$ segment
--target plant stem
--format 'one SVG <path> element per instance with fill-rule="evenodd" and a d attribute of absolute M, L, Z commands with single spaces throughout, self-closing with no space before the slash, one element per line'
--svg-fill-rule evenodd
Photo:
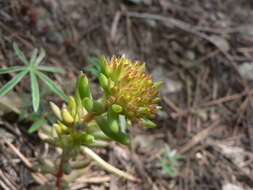
<path fill-rule="evenodd" d="M 57 190 L 61 190 L 61 182 L 60 184 L 61 180 L 62 176 L 63 178 L 63 164 L 64 160 L 62 155 L 58 169 L 56 173 L 56 183 L 55 183 Z"/>
<path fill-rule="evenodd" d="M 94 113 L 89 113 L 83 116 L 83 118 L 84 122 L 89 123 L 92 119 L 93 121 L 93 118 L 97 115 Z"/>
<path fill-rule="evenodd" d="M 65 148 L 67 147 L 63 148 L 62 154 L 60 159 L 60 163 L 58 169 L 56 173 L 56 181 L 55 185 L 57 189 L 58 190 L 62 190 L 61 184 L 61 180 L 64 174 L 63 167 L 65 162 L 68 162 L 68 153 L 69 153 L 67 148 Z"/>
<path fill-rule="evenodd" d="M 117 175 L 123 177 L 132 181 L 139 181 L 141 180 L 136 177 L 131 175 L 116 168 L 105 161 L 94 152 L 90 149 L 87 147 L 83 146 L 82 145 L 81 150 L 83 154 L 88 156 L 92 159 L 97 162 L 97 164 L 108 171 Z"/>

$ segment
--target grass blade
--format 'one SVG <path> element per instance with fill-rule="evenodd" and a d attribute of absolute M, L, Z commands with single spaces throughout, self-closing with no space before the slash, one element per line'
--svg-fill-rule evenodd
<path fill-rule="evenodd" d="M 30 72 L 31 87 L 32 91 L 32 102 L 34 111 L 37 112 L 39 107 L 40 101 L 40 95 L 38 82 L 36 77 L 34 73 L 35 72 Z"/>
<path fill-rule="evenodd" d="M 37 69 L 43 71 L 49 72 L 64 73 L 64 70 L 54 67 L 48 66 L 38 66 Z"/>
<path fill-rule="evenodd" d="M 38 71 L 36 72 L 42 81 L 45 82 L 45 83 L 51 90 L 62 98 L 66 101 L 67 101 L 67 96 L 65 94 L 58 85 L 47 76 L 41 72 Z"/>
<path fill-rule="evenodd" d="M 13 72 L 25 70 L 27 68 L 24 66 L 12 66 L 14 67 L 3 68 L 5 69 L 0 69 L 0 74 L 3 74 Z"/>
<path fill-rule="evenodd" d="M 34 64 L 36 66 L 40 64 L 44 58 L 46 54 L 45 55 L 45 50 L 42 48 L 40 51 L 39 55 L 36 60 Z"/>
<path fill-rule="evenodd" d="M 19 73 L 14 77 L 0 89 L 0 96 L 3 96 L 11 90 L 21 79 L 25 76 L 28 71 L 26 70 L 24 71 L 23 71 Z"/>
<path fill-rule="evenodd" d="M 29 65 L 29 61 L 28 61 L 23 53 L 19 48 L 17 44 L 15 42 L 13 43 L 13 47 L 15 51 L 15 52 L 18 57 L 22 62 L 23 64 L 28 65 Z"/>

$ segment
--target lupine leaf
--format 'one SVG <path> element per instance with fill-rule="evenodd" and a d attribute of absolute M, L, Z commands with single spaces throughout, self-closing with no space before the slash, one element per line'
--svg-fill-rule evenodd
<path fill-rule="evenodd" d="M 19 73 L 8 82 L 0 89 L 0 96 L 3 96 L 11 90 L 21 79 L 25 76 L 28 71 L 26 70 L 23 71 Z"/>
<path fill-rule="evenodd" d="M 30 61 L 30 65 L 35 65 L 35 64 L 37 57 L 38 50 L 36 49 L 35 48 L 32 52 L 32 55 Z"/>
<path fill-rule="evenodd" d="M 34 111 L 37 112 L 39 107 L 40 101 L 40 95 L 38 82 L 36 77 L 34 73 L 35 72 L 30 72 L 31 87 L 32 91 L 32 102 Z"/>
<path fill-rule="evenodd" d="M 40 51 L 40 53 L 36 60 L 34 64 L 35 66 L 39 65 L 44 58 L 46 54 L 45 55 L 45 50 L 42 48 Z"/>
<path fill-rule="evenodd" d="M 0 69 L 0 74 L 3 74 L 13 72 L 25 70 L 27 67 L 23 66 L 12 66 L 14 67 L 3 68 L 5 69 Z"/>
<path fill-rule="evenodd" d="M 67 97 L 63 91 L 62 91 L 58 85 L 47 76 L 41 72 L 38 71 L 36 72 L 39 77 L 51 90 L 62 98 L 66 101 L 67 101 Z"/>
<path fill-rule="evenodd" d="M 43 71 L 49 72 L 53 72 L 64 73 L 64 70 L 54 67 L 48 66 L 38 66 L 37 69 Z"/>
<path fill-rule="evenodd" d="M 13 47 L 15 51 L 15 52 L 18 57 L 22 62 L 23 64 L 28 65 L 29 65 L 29 62 L 23 53 L 19 48 L 17 44 L 15 42 L 13 43 Z"/>

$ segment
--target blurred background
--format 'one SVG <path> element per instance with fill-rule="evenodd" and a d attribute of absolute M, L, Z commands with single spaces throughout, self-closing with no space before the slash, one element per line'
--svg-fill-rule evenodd
<path fill-rule="evenodd" d="M 145 62 L 148 71 L 156 81 L 163 80 L 164 84 L 160 92 L 162 110 L 158 112 L 155 122 L 159 125 L 151 130 L 136 125 L 128 129 L 132 140 L 131 147 L 110 145 L 104 149 L 95 149 L 104 159 L 117 167 L 142 179 L 141 183 L 133 182 L 111 175 L 94 165 L 89 166 L 89 172 L 73 185 L 71 189 L 114 190 L 168 190 L 248 190 L 253 189 L 253 98 L 253 1 L 249 0 L 10 0 L 0 0 L 0 67 L 5 68 L 20 64 L 12 48 L 12 43 L 17 42 L 26 56 L 35 48 L 44 48 L 47 56 L 44 63 L 65 70 L 65 74 L 48 74 L 51 78 L 63 88 L 67 95 L 72 95 L 76 77 L 81 70 L 85 71 L 92 79 L 94 94 L 100 94 L 98 83 L 92 73 L 97 60 L 102 54 L 107 57 L 124 55 L 128 58 Z M 48 101 L 52 100 L 61 104 L 62 100 L 43 87 L 40 112 L 36 116 L 32 115 L 30 83 L 23 79 L 8 96 L 0 97 L 0 135 L 11 142 L 32 163 L 38 155 L 54 157 L 54 152 L 37 137 L 37 132 L 29 133 L 28 129 L 39 119 L 43 118 L 49 125 L 53 119 L 48 106 Z M 23 165 L 19 157 L 0 139 L 0 189 L 27 189 L 35 182 L 31 177 L 31 171 Z M 15 73 L 0 75 L 0 87 L 13 77 Z"/>

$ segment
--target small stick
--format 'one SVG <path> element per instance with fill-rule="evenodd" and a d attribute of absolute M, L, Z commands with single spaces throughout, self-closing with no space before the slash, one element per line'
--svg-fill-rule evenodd
<path fill-rule="evenodd" d="M 34 171 L 32 163 L 17 149 L 13 144 L 8 141 L 9 140 L 4 139 L 4 143 L 8 145 L 15 153 L 27 167 L 33 171 Z M 37 172 L 32 173 L 34 174 L 33 176 L 36 180 L 38 183 L 43 184 L 47 183 L 47 180 L 41 173 Z"/>

